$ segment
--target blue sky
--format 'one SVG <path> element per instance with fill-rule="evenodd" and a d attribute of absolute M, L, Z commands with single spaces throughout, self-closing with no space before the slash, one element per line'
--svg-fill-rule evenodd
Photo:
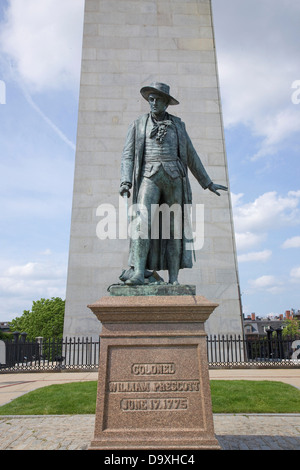
<path fill-rule="evenodd" d="M 0 114 L 1 120 L 0 143 L 0 228 L 0 292 L 1 298 L 0 321 L 9 321 L 31 307 L 33 300 L 55 296 L 65 297 L 77 124 L 83 16 L 83 0 L 2 0 L 0 7 L 0 83 L 6 87 L 5 97 L 0 91 Z M 300 4 L 298 0 L 212 0 L 213 7 L 227 153 L 233 205 L 243 309 L 245 313 L 255 312 L 259 315 L 279 314 L 290 308 L 300 309 L 299 289 L 300 285 L 300 161 L 300 103 L 300 91 L 299 42 Z"/>

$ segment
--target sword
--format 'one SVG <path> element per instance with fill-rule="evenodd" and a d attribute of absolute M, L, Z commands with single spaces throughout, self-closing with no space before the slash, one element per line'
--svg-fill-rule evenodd
<path fill-rule="evenodd" d="M 125 208 L 126 213 L 126 217 L 127 225 L 129 221 L 128 219 L 129 215 L 128 214 L 128 203 L 129 193 L 127 192 L 125 192 L 123 198 L 124 196 Z"/>
<path fill-rule="evenodd" d="M 127 241 L 128 237 L 128 230 L 130 221 L 129 220 L 129 211 L 128 200 L 130 196 L 130 195 L 129 191 L 125 191 L 122 195 L 125 207 L 124 206 L 123 210 L 125 209 L 123 217 L 122 217 L 125 228 L 123 235 L 126 239 Z M 125 218 L 125 213 L 126 215 L 126 219 Z M 125 223 L 125 219 L 126 221 Z"/>

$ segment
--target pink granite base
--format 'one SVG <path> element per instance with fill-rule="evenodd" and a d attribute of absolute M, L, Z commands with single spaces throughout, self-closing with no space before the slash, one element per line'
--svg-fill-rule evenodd
<path fill-rule="evenodd" d="M 100 359 L 94 439 L 91 443 L 90 449 L 137 449 L 221 449 L 214 433 L 206 347 L 206 334 L 204 330 L 204 323 L 217 305 L 199 296 L 167 296 L 165 297 L 105 297 L 89 307 L 102 323 L 102 332 L 100 336 Z"/>

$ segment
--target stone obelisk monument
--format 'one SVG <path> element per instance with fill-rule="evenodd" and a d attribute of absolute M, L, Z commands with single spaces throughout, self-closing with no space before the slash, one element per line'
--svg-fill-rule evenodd
<path fill-rule="evenodd" d="M 124 205 L 120 205 L 119 189 L 121 156 L 129 124 L 139 116 L 148 112 L 149 106 L 139 93 L 140 88 L 152 82 L 168 83 L 180 104 L 172 112 L 184 121 L 190 137 L 211 179 L 230 188 L 224 139 L 211 6 L 211 0 L 180 1 L 176 0 L 85 0 L 85 11 L 77 144 L 75 170 L 64 336 L 91 336 L 97 339 L 102 325 L 86 306 L 106 295 L 108 286 L 118 282 L 122 270 L 127 268 L 129 240 L 124 235 L 120 219 L 124 220 Z M 192 218 L 200 227 L 202 217 L 204 230 L 195 235 L 196 260 L 193 269 L 181 270 L 179 283 L 196 285 L 197 295 L 203 296 L 218 305 L 205 324 L 206 332 L 214 334 L 241 334 L 241 310 L 230 192 L 217 197 L 202 189 L 191 174 L 190 178 L 193 194 L 193 206 L 202 208 Z"/>

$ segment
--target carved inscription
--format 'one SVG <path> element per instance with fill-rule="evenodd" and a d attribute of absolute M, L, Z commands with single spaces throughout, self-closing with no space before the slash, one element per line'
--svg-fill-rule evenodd
<path fill-rule="evenodd" d="M 194 392 L 199 391 L 200 387 L 200 382 L 198 381 L 161 381 L 159 382 L 153 382 L 153 391 L 158 392 L 178 391 L 181 392 L 181 391 L 186 392 Z"/>
<path fill-rule="evenodd" d="M 167 411 L 186 410 L 189 406 L 189 399 L 186 397 L 171 398 L 167 395 L 175 392 L 184 393 L 200 392 L 200 380 L 157 380 L 159 376 L 169 376 L 175 374 L 176 368 L 174 363 L 137 363 L 131 365 L 131 374 L 137 379 L 130 381 L 111 381 L 108 385 L 108 392 L 111 394 L 134 394 L 133 398 L 123 397 L 120 401 L 120 409 L 125 412 L 140 411 Z M 155 398 L 155 394 L 159 394 L 158 398 Z"/>
<path fill-rule="evenodd" d="M 120 404 L 120 408 L 124 411 L 159 411 L 166 410 L 164 411 L 177 410 L 183 410 L 188 408 L 188 398 L 169 398 L 167 399 L 125 399 L 121 400 Z"/>
<path fill-rule="evenodd" d="M 110 382 L 109 385 L 109 390 L 111 393 L 126 392 L 126 393 L 131 392 L 151 392 L 150 387 L 151 383 L 149 382 Z"/>
<path fill-rule="evenodd" d="M 158 381 L 136 382 L 109 382 L 109 392 L 113 393 L 124 392 L 128 393 L 133 392 L 173 392 L 196 392 L 200 390 L 200 383 L 198 380 L 190 381 L 177 381 Z"/>
<path fill-rule="evenodd" d="M 134 376 L 135 375 L 139 376 L 150 375 L 163 375 L 174 374 L 176 370 L 175 369 L 175 364 L 173 363 L 151 363 L 149 364 L 133 364 L 131 369 Z"/>

